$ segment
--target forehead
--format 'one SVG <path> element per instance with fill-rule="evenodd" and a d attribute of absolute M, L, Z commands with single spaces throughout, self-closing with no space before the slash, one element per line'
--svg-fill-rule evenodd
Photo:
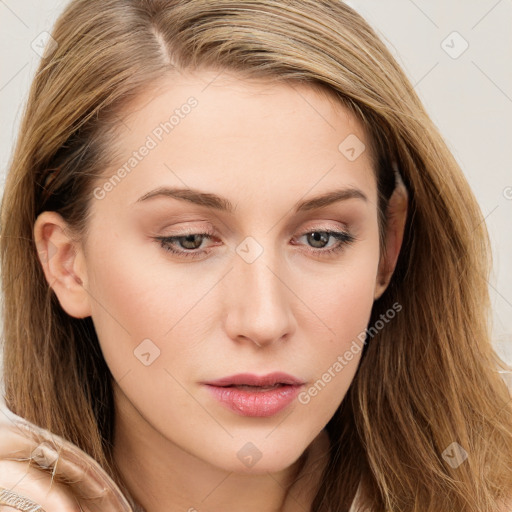
<path fill-rule="evenodd" d="M 107 179 L 124 169 L 109 198 L 126 204 L 131 203 L 153 187 L 178 185 L 205 189 L 223 196 L 235 195 L 234 201 L 259 199 L 263 196 L 278 202 L 285 196 L 303 197 L 309 189 L 313 192 L 325 191 L 329 187 L 347 185 L 365 189 L 369 199 L 377 195 L 369 140 L 360 121 L 328 91 L 317 86 L 288 82 L 245 78 L 225 72 L 196 71 L 170 75 L 140 96 L 125 110 L 117 137 L 118 159 L 103 175 Z"/>

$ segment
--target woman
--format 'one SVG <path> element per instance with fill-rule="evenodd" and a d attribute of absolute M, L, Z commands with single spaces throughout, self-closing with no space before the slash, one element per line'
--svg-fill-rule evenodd
<path fill-rule="evenodd" d="M 90 510 L 327 511 L 512 511 L 512 399 L 498 372 L 500 362 L 490 344 L 487 322 L 488 243 L 481 213 L 461 171 L 397 63 L 364 20 L 341 2 L 304 0 L 291 2 L 214 0 L 164 1 L 78 0 L 71 3 L 55 25 L 52 47 L 35 77 L 6 185 L 2 207 L 5 399 L 14 427 L 4 427 L 11 440 L 2 447 L 4 503 L 24 511 L 34 507 Z M 29 475 L 18 484 L 20 470 Z"/>

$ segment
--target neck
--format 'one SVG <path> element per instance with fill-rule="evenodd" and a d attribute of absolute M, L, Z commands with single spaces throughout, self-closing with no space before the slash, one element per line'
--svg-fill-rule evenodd
<path fill-rule="evenodd" d="M 119 388 L 115 386 L 116 419 L 115 424 L 114 459 L 124 482 L 133 499 L 147 512 L 167 512 L 176 511 L 199 512 L 205 510 L 209 512 L 225 512 L 227 508 L 232 512 L 288 512 L 309 510 L 321 477 L 321 473 L 328 457 L 328 436 L 323 430 L 298 460 L 291 466 L 279 472 L 260 474 L 249 474 L 230 472 L 214 466 L 183 450 L 155 430 L 136 410 Z"/>

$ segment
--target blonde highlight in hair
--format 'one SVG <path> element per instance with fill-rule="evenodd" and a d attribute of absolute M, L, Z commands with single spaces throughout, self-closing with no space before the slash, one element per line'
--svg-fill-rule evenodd
<path fill-rule="evenodd" d="M 359 117 L 371 139 L 378 187 L 381 225 L 386 222 L 386 205 L 395 185 L 394 162 L 409 193 L 409 212 L 403 245 L 390 285 L 373 307 L 371 325 L 397 301 L 404 310 L 366 344 L 359 369 L 345 399 L 326 427 L 331 441 L 331 456 L 311 511 L 330 512 L 348 509 L 360 482 L 366 510 L 402 512 L 503 512 L 504 503 L 512 498 L 512 410 L 510 393 L 498 372 L 500 362 L 490 344 L 488 278 L 491 263 L 488 237 L 479 207 L 459 167 L 398 64 L 368 24 L 352 9 L 336 0 L 74 0 L 60 17 L 52 34 L 59 47 L 43 60 L 33 82 L 6 183 L 1 214 L 1 262 L 3 270 L 5 398 L 10 410 L 72 442 L 92 456 L 122 485 L 112 454 L 114 415 L 112 376 L 104 360 L 91 319 L 72 318 L 62 310 L 41 269 L 31 230 L 38 215 L 44 210 L 56 210 L 67 220 L 77 237 L 86 236 L 94 183 L 113 158 L 116 129 L 127 105 L 168 73 L 205 68 L 234 72 L 243 77 L 308 84 L 325 90 Z M 441 455 L 455 441 L 470 454 L 461 466 L 453 469 Z"/>

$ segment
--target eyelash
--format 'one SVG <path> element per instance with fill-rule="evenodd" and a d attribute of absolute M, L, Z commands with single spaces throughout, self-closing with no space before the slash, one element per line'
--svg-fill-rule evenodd
<path fill-rule="evenodd" d="M 214 237 L 215 233 L 209 230 L 200 233 L 196 232 L 184 233 L 180 235 L 161 237 L 154 237 L 155 240 L 160 242 L 160 246 L 167 252 L 186 258 L 196 258 L 200 257 L 204 254 L 209 252 L 209 250 L 199 250 L 195 249 L 189 250 L 178 250 L 173 247 L 173 243 L 189 236 L 199 236 L 209 238 Z M 327 229 L 316 229 L 304 233 L 298 238 L 314 233 L 320 233 L 325 234 L 336 239 L 337 243 L 328 249 L 308 249 L 308 252 L 319 255 L 326 256 L 330 256 L 342 251 L 345 247 L 356 241 L 356 237 L 347 232 L 339 231 L 335 231 Z"/>

